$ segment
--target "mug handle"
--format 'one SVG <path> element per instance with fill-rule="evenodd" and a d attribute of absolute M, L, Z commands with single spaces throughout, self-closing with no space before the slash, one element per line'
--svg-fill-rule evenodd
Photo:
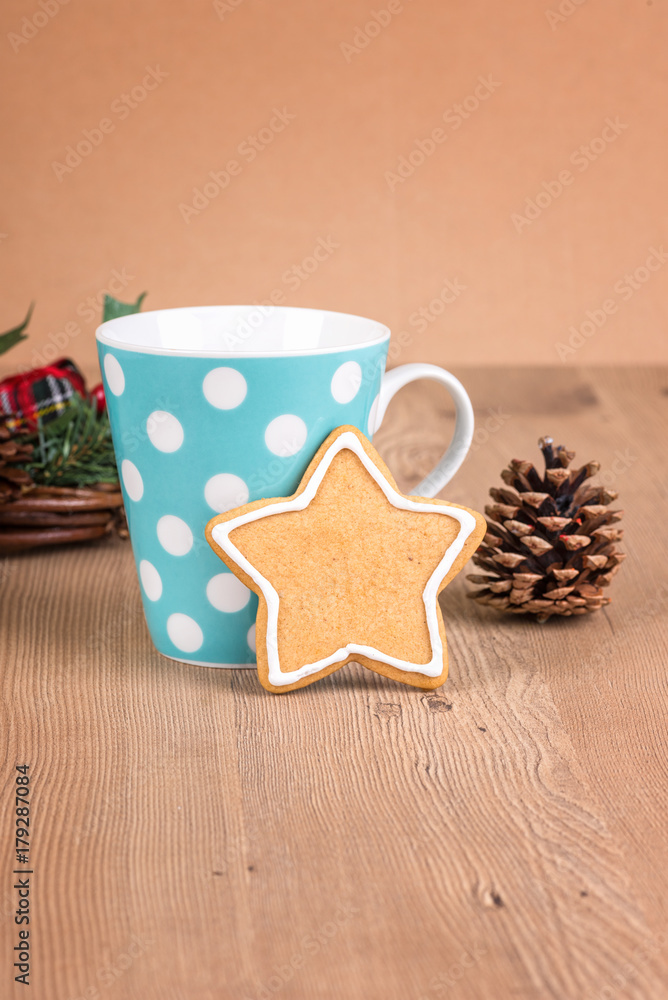
<path fill-rule="evenodd" d="M 421 379 L 427 379 L 441 383 L 447 388 L 455 404 L 456 416 L 455 430 L 451 443 L 433 470 L 412 490 L 410 494 L 426 497 L 435 497 L 450 480 L 462 464 L 471 444 L 474 431 L 474 413 L 469 397 L 460 381 L 449 372 L 435 365 L 420 363 L 410 363 L 395 368 L 384 374 L 378 399 L 372 433 L 376 432 L 380 427 L 389 403 L 399 389 L 411 382 Z"/>

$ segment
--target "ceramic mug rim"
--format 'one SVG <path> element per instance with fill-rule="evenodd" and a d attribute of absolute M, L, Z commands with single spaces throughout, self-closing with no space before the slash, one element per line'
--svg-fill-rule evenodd
<path fill-rule="evenodd" d="M 141 312 L 115 318 L 100 325 L 96 330 L 96 339 L 100 344 L 114 349 L 150 355 L 203 358 L 256 358 L 314 356 L 348 352 L 381 345 L 390 340 L 390 329 L 379 321 L 354 314 L 308 307 L 276 306 L 249 305 L 219 305 L 179 307 Z M 267 309 L 271 316 L 284 316 L 289 313 L 310 314 L 321 317 L 335 317 L 338 321 L 353 320 L 358 324 L 364 323 L 371 332 L 375 328 L 377 335 L 365 340 L 355 339 L 347 343 L 324 346 L 272 350 L 258 349 L 254 350 L 229 348 L 221 349 L 204 349 L 151 346 L 137 342 L 137 335 L 134 341 L 123 340 L 113 335 L 121 328 L 135 326 L 138 330 L 145 326 L 145 320 L 151 317 L 182 314 L 237 312 L 244 309 L 250 314 L 259 309 Z"/>

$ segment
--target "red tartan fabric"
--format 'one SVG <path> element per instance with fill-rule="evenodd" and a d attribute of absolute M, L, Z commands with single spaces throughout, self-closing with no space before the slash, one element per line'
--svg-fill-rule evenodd
<path fill-rule="evenodd" d="M 12 376 L 0 382 L 0 416 L 5 416 L 9 430 L 26 429 L 35 430 L 39 419 L 46 422 L 56 417 L 63 411 L 74 392 L 86 396 L 85 380 L 71 359 L 63 358 L 48 366 Z"/>

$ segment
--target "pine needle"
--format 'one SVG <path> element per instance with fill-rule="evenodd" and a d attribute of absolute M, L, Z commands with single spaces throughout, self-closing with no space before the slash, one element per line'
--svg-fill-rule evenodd
<path fill-rule="evenodd" d="M 75 393 L 68 402 L 67 408 L 59 417 L 44 424 L 40 421 L 36 433 L 27 439 L 34 445 L 34 451 L 29 461 L 20 466 L 29 473 L 36 484 L 78 488 L 103 483 L 118 483 L 118 477 L 108 416 L 105 410 L 101 415 L 97 415 L 96 404 Z"/>

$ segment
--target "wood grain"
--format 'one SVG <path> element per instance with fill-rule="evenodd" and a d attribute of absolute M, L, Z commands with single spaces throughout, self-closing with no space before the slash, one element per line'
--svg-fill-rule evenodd
<path fill-rule="evenodd" d="M 253 671 L 219 671 L 171 662 L 153 651 L 144 624 L 129 546 L 119 541 L 11 556 L 0 563 L 3 767 L 0 995 L 50 1000 L 257 1000 L 416 1000 L 449 996 L 462 999 L 664 1000 L 668 989 L 667 715 L 665 521 L 668 372 L 659 370 L 496 370 L 460 371 L 476 405 L 478 433 L 472 454 L 443 497 L 479 508 L 509 457 L 537 457 L 537 437 L 548 432 L 586 459 L 597 458 L 624 503 L 627 559 L 611 590 L 613 605 L 591 616 L 539 624 L 498 614 L 466 600 L 463 574 L 443 595 L 452 671 L 445 687 L 431 694 L 403 688 L 352 664 L 315 686 L 281 698 L 263 692 Z M 452 412 L 437 387 L 422 385 L 399 394 L 375 443 L 405 489 L 419 480 L 436 458 L 452 427 Z M 27 761 L 33 775 L 34 954 L 31 992 L 12 983 L 12 795 L 15 764 Z"/>

